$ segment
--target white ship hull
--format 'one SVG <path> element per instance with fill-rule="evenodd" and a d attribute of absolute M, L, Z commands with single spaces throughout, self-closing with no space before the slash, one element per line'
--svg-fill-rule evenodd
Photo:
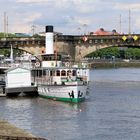
<path fill-rule="evenodd" d="M 44 85 L 40 84 L 42 85 L 38 85 L 38 92 L 41 97 L 47 98 L 55 100 L 65 101 L 74 102 L 79 102 L 84 100 L 87 92 L 87 85 Z"/>

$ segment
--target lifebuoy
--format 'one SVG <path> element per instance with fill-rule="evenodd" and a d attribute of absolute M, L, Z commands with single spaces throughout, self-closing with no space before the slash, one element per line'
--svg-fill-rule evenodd
<path fill-rule="evenodd" d="M 40 67 L 40 63 L 38 62 L 36 62 L 35 65 L 35 67 Z"/>
<path fill-rule="evenodd" d="M 65 65 L 67 67 L 69 67 L 69 62 L 66 62 Z"/>

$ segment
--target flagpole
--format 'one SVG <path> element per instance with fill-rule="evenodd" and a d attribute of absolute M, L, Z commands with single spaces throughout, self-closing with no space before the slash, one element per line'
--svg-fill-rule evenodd
<path fill-rule="evenodd" d="M 10 55 L 11 63 L 13 63 L 13 48 L 11 43 Z"/>

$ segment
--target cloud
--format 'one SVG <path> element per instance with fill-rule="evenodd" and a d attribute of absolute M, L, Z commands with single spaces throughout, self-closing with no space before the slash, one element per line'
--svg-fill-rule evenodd
<path fill-rule="evenodd" d="M 48 1 L 46 0 L 16 0 L 16 2 L 21 3 L 40 3 Z"/>
<path fill-rule="evenodd" d="M 100 4 L 100 0 L 93 0 L 95 1 L 91 0 L 55 0 L 57 1 L 53 0 L 52 0 L 54 7 L 58 9 L 61 8 L 62 10 L 62 8 L 67 10 L 72 13 L 75 12 L 84 14 L 85 13 L 91 13 L 95 11 L 95 10 L 99 10 L 98 6 L 96 6 Z"/>
<path fill-rule="evenodd" d="M 40 18 L 42 15 L 41 13 L 33 13 L 29 15 L 24 19 L 25 23 L 32 23 L 36 20 Z"/>
<path fill-rule="evenodd" d="M 138 31 L 139 29 L 140 31 L 140 19 L 138 19 L 140 18 L 136 19 L 135 25 Z M 137 32 L 136 30 L 135 32 Z"/>
<path fill-rule="evenodd" d="M 70 24 L 77 25 L 90 24 L 91 24 L 91 19 L 87 18 L 89 17 L 84 17 L 70 16 L 66 16 L 65 18 L 64 16 L 65 22 L 65 23 Z"/>
<path fill-rule="evenodd" d="M 93 3 L 93 0 L 86 0 L 88 1 L 84 0 L 86 1 L 82 0 L 74 0 L 76 1 L 73 0 L 74 8 L 76 8 L 76 12 L 77 11 L 81 13 L 91 13 L 96 10 L 96 5 L 98 4 L 98 0 L 95 0 Z"/>
<path fill-rule="evenodd" d="M 12 22 L 11 20 L 9 25 L 10 27 L 10 31 L 13 32 L 18 32 L 31 33 L 31 27 L 34 23 L 34 21 L 41 17 L 41 14 L 39 13 L 29 13 L 31 14 L 23 13 L 22 16 L 20 12 L 18 15 L 17 13 L 13 19 L 12 17 Z M 13 23 L 15 24 L 11 24 L 11 22 Z M 21 18 L 22 17 L 24 18 Z"/>
<path fill-rule="evenodd" d="M 10 31 L 14 33 L 16 32 L 19 33 L 30 33 L 31 32 L 31 28 L 28 24 L 16 21 L 12 27 Z"/>
<path fill-rule="evenodd" d="M 54 25 L 55 29 L 56 30 L 65 34 L 69 34 L 73 33 L 77 33 L 77 28 L 81 27 L 82 30 L 85 23 L 89 29 L 89 30 L 94 31 L 101 27 L 105 28 L 106 30 L 119 29 L 119 18 L 120 14 L 122 14 L 122 26 L 125 24 L 125 26 L 126 26 L 126 23 L 123 23 L 124 19 L 128 21 L 128 9 L 132 9 L 131 13 L 133 20 L 133 29 L 139 29 L 138 27 L 138 23 L 140 23 L 136 20 L 139 19 L 139 14 L 140 4 L 139 0 L 125 0 L 125 2 L 121 0 L 86 0 L 6 0 L 2 1 L 2 0 L 0 2 L 1 7 L 0 12 L 1 21 L 3 19 L 3 15 L 4 11 L 6 11 L 9 19 L 9 31 L 18 32 L 30 32 L 31 28 L 31 25 L 35 25 L 40 28 L 40 32 L 45 30 L 41 27 L 44 27 L 49 24 L 50 24 Z M 0 22 L 0 29 L 3 30 L 3 22 Z M 127 28 L 123 27 L 124 33 Z"/>
<path fill-rule="evenodd" d="M 17 3 L 33 4 L 35 3 L 36 5 L 36 3 L 45 5 L 50 6 L 55 8 L 53 9 L 58 9 L 63 10 L 68 9 L 66 10 L 70 9 L 72 12 L 72 10 L 81 12 L 82 13 L 92 12 L 95 8 L 96 4 L 94 4 L 99 2 L 99 0 L 94 0 L 94 3 L 93 0 L 86 0 L 88 1 L 84 0 L 16 0 Z"/>
<path fill-rule="evenodd" d="M 140 7 L 140 3 L 117 3 L 115 6 L 116 9 L 126 10 L 131 9 L 133 9 L 133 11 L 139 11 Z"/>

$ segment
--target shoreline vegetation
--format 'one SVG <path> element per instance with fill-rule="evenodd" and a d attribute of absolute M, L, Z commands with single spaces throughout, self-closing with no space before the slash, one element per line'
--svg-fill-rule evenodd
<path fill-rule="evenodd" d="M 140 49 L 136 47 L 135 49 L 133 46 L 129 46 L 122 48 L 124 47 L 117 47 L 113 46 L 115 47 L 110 47 L 102 49 L 100 49 L 96 51 L 91 53 L 86 56 L 89 61 L 91 68 L 114 68 L 114 67 L 118 68 L 123 67 L 129 67 L 140 68 Z"/>
<path fill-rule="evenodd" d="M 90 61 L 89 67 L 95 69 L 110 68 L 140 68 L 140 61 L 134 61 L 126 62 L 120 61 L 122 62 L 118 61 L 119 62 L 115 61 L 117 62 L 106 61 L 102 61 L 98 62 L 95 61 L 91 62 Z"/>

